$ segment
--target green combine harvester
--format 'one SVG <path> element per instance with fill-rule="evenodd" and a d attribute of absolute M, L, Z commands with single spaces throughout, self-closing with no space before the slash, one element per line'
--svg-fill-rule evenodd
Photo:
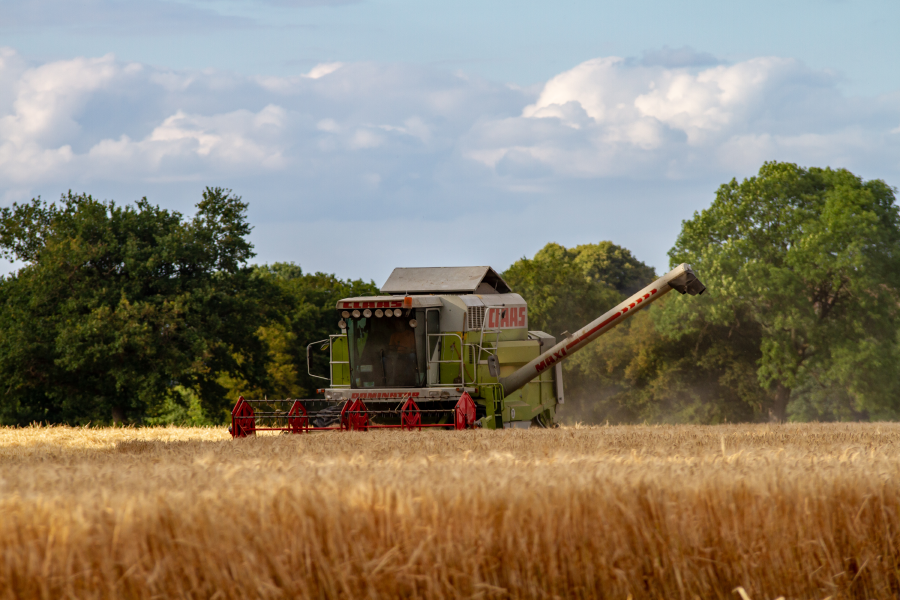
<path fill-rule="evenodd" d="M 528 306 L 491 267 L 396 268 L 382 288 L 380 296 L 341 299 L 336 305 L 338 333 L 307 346 L 309 374 L 329 383 L 318 391 L 323 399 L 249 400 L 240 398 L 232 411 L 232 436 L 243 437 L 265 430 L 298 433 L 320 430 L 363 430 L 385 428 L 419 429 L 426 427 L 463 429 L 477 427 L 490 429 L 556 426 L 558 407 L 565 402 L 561 362 L 672 289 L 684 294 L 699 295 L 706 290 L 689 265 L 682 264 L 579 330 L 560 340 L 545 332 L 528 330 Z M 328 352 L 329 373 L 313 372 L 313 352 Z"/>

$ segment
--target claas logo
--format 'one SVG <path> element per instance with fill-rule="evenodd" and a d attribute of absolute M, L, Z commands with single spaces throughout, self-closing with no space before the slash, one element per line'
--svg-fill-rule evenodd
<path fill-rule="evenodd" d="M 525 327 L 527 323 L 527 309 L 524 305 L 520 307 L 492 308 L 488 310 L 487 315 L 488 322 L 487 326 L 489 329 Z"/>

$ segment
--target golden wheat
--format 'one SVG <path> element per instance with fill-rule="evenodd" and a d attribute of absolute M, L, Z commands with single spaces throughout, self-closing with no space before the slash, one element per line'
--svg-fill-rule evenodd
<path fill-rule="evenodd" d="M 472 597 L 691 598 L 776 598 L 887 598 L 900 592 L 900 424 L 815 424 L 799 425 L 579 427 L 550 430 L 331 433 L 232 440 L 224 430 L 195 428 L 85 429 L 62 427 L 0 428 L 0 596 L 11 598 L 195 597 L 200 598 Z"/>

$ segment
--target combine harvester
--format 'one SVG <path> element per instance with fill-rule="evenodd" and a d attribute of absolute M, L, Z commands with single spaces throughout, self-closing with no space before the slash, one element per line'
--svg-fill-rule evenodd
<path fill-rule="evenodd" d="M 558 406 L 564 402 L 561 362 L 637 312 L 674 289 L 683 294 L 700 295 L 706 290 L 689 265 L 682 264 L 560 342 L 545 332 L 528 330 L 528 305 L 491 267 L 396 268 L 382 288 L 382 296 L 341 299 L 336 305 L 341 333 L 307 346 L 309 375 L 329 381 L 329 385 L 318 391 L 325 399 L 297 400 L 238 400 L 232 412 L 231 436 L 242 437 L 261 431 L 300 433 L 318 430 L 364 430 L 382 428 L 420 429 L 426 427 L 461 429 L 471 428 L 554 427 Z M 312 353 L 314 348 L 329 352 L 330 374 L 313 374 Z"/>

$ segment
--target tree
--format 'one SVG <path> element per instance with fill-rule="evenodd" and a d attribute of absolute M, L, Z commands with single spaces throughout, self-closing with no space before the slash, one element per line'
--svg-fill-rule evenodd
<path fill-rule="evenodd" d="M 568 249 L 556 243 L 550 243 L 536 253 L 533 259 L 522 258 L 504 271 L 504 277 L 514 291 L 522 295 L 529 304 L 529 329 L 545 331 L 559 338 L 566 332 L 574 332 L 617 304 L 627 295 L 655 280 L 654 270 L 638 260 L 626 249 L 606 241 L 595 244 L 587 244 Z M 562 414 L 566 419 L 599 422 L 610 419 L 616 422 L 636 420 L 639 411 L 633 410 L 623 393 L 630 384 L 624 383 L 621 365 L 614 362 L 623 356 L 621 344 L 630 345 L 627 338 L 617 335 L 612 342 L 603 338 L 579 354 L 563 363 L 567 399 Z M 596 350 L 601 343 L 605 351 L 599 355 Z M 586 353 L 591 353 L 591 360 L 579 358 Z"/>
<path fill-rule="evenodd" d="M 668 335 L 658 325 L 668 303 L 665 299 L 645 311 L 641 311 L 563 363 L 566 399 L 560 415 L 566 420 L 593 423 L 678 422 L 715 423 L 753 420 L 766 402 L 766 394 L 757 384 L 755 362 L 759 357 L 759 333 L 753 323 L 716 325 L 707 324 L 690 332 Z M 656 278 L 653 269 L 634 258 L 631 252 L 608 241 L 568 249 L 556 243 L 548 244 L 531 259 L 522 258 L 503 274 L 512 287 L 529 302 L 529 328 L 543 330 L 558 336 L 564 330 L 572 333 Z"/>
<path fill-rule="evenodd" d="M 504 277 L 514 290 L 526 299 L 529 309 L 529 327 L 534 330 L 541 330 L 556 336 L 566 331 L 573 332 L 616 304 L 627 294 L 646 285 L 655 278 L 653 269 L 634 258 L 629 251 L 610 242 L 601 242 L 597 244 L 587 244 L 568 249 L 556 243 L 550 243 L 536 253 L 533 259 L 521 258 L 504 272 Z"/>
<path fill-rule="evenodd" d="M 753 323 L 714 325 L 709 324 L 678 335 L 667 334 L 659 325 L 667 316 L 673 298 L 669 295 L 618 326 L 564 363 L 566 396 L 576 400 L 565 405 L 562 414 L 567 421 L 627 423 L 658 422 L 708 424 L 756 420 L 766 404 L 767 394 L 760 388 L 756 375 L 756 362 L 759 357 L 759 334 Z"/>
<path fill-rule="evenodd" d="M 334 275 L 318 272 L 313 274 L 303 273 L 301 267 L 292 263 L 276 263 L 254 267 L 254 277 L 263 279 L 279 289 L 282 306 L 282 318 L 271 321 L 259 329 L 258 335 L 267 342 L 269 353 L 267 361 L 268 378 L 266 387 L 255 386 L 245 379 L 225 376 L 220 380 L 229 390 L 229 397 L 245 396 L 279 398 L 308 398 L 327 383 L 309 376 L 306 359 L 306 346 L 312 342 L 329 339 L 329 335 L 339 333 L 336 305 L 341 298 L 376 295 L 380 292 L 374 283 L 360 280 L 342 280 Z M 313 349 L 313 373 L 323 375 L 329 372 L 328 353 L 319 346 Z"/>
<path fill-rule="evenodd" d="M 223 389 L 216 380 L 219 373 L 231 373 L 259 383 L 265 380 L 266 345 L 257 334 L 259 327 L 276 314 L 271 299 L 279 293 L 244 265 L 254 252 L 246 238 L 251 229 L 246 220 L 247 204 L 228 190 L 207 187 L 192 219 L 150 204 L 145 198 L 128 207 L 82 195 L 65 194 L 57 205 L 37 199 L 0 210 L 0 247 L 5 257 L 26 263 L 17 273 L 0 279 L 0 328 L 5 332 L 0 342 L 0 373 L 5 386 L 0 401 L 0 417 L 6 423 L 140 420 L 170 401 L 183 398 L 178 389 L 195 391 L 208 415 L 218 415 L 229 408 Z"/>
<path fill-rule="evenodd" d="M 792 163 L 764 163 L 757 176 L 720 186 L 713 204 L 686 222 L 670 254 L 671 264 L 692 263 L 711 292 L 688 303 L 675 298 L 660 325 L 671 336 L 693 335 L 705 326 L 759 327 L 760 343 L 757 377 L 761 386 L 770 391 L 770 418 L 781 421 L 787 417 L 789 402 L 793 397 L 795 413 L 810 416 L 886 417 L 898 414 L 897 342 L 898 290 L 900 286 L 900 222 L 893 189 L 880 180 L 865 181 L 843 169 L 800 168 Z"/>
<path fill-rule="evenodd" d="M 585 276 L 598 283 L 604 284 L 627 296 L 635 293 L 656 279 L 656 275 L 653 268 L 636 259 L 630 251 L 609 241 L 603 241 L 596 244 L 585 244 L 566 250 L 566 254 L 570 257 L 574 265 L 580 267 Z M 551 247 L 549 244 L 541 253 Z"/>

